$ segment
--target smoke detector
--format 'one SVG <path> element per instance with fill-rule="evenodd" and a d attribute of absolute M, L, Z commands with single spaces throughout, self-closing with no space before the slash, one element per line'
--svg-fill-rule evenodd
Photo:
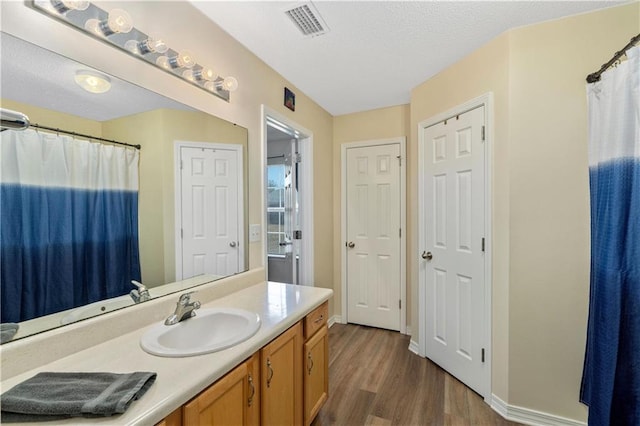
<path fill-rule="evenodd" d="M 305 37 L 315 37 L 326 33 L 330 30 L 311 1 L 286 10 L 285 13 L 292 21 Z"/>

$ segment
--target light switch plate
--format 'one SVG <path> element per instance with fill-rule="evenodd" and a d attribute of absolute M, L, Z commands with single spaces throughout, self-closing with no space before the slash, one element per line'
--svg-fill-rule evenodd
<path fill-rule="evenodd" d="M 251 224 L 249 228 L 249 242 L 259 242 L 261 239 L 261 225 L 259 224 Z"/>

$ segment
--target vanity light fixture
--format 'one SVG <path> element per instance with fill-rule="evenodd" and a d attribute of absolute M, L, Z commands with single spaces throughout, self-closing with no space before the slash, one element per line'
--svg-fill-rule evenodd
<path fill-rule="evenodd" d="M 81 70 L 76 72 L 75 77 L 75 82 L 81 87 L 88 92 L 98 94 L 107 92 L 111 87 L 111 83 L 109 77 L 100 73 L 94 71 L 86 70 Z"/>
<path fill-rule="evenodd" d="M 197 63 L 193 54 L 188 50 L 178 50 L 170 48 L 162 39 L 152 37 L 133 26 L 133 21 L 130 15 L 125 10 L 116 8 L 109 11 L 102 9 L 89 1 L 81 0 L 32 0 L 32 7 L 46 15 L 62 22 L 86 34 L 90 35 L 156 67 L 165 71 L 228 102 L 230 98 L 230 93 L 238 88 L 238 82 L 236 78 L 229 76 L 225 77 L 216 74 L 212 68 L 206 67 Z"/>

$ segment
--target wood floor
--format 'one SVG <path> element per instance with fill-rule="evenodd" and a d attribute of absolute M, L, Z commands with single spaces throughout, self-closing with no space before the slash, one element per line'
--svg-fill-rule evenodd
<path fill-rule="evenodd" d="M 417 356 L 408 350 L 409 337 L 396 332 L 354 325 L 334 324 L 329 331 L 329 398 L 312 424 L 314 426 L 339 425 L 351 426 L 364 425 L 380 426 L 399 425 L 432 426 L 449 425 L 497 425 L 501 426 L 518 424 L 505 420 L 491 409 L 479 396 L 428 359 Z"/>

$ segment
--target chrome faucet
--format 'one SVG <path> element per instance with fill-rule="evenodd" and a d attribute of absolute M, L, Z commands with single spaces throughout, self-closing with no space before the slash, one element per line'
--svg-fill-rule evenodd
<path fill-rule="evenodd" d="M 130 291 L 130 295 L 133 300 L 136 304 L 139 303 L 148 301 L 150 299 L 150 295 L 148 289 L 141 283 L 135 280 L 131 280 L 132 284 L 138 288 Z"/>
<path fill-rule="evenodd" d="M 177 323 L 192 317 L 196 315 L 195 310 L 200 308 L 201 304 L 199 301 L 193 301 L 192 303 L 190 299 L 193 292 L 189 292 L 180 295 L 178 302 L 177 301 L 175 312 L 166 319 L 164 323 L 166 325 L 173 325 Z"/>

